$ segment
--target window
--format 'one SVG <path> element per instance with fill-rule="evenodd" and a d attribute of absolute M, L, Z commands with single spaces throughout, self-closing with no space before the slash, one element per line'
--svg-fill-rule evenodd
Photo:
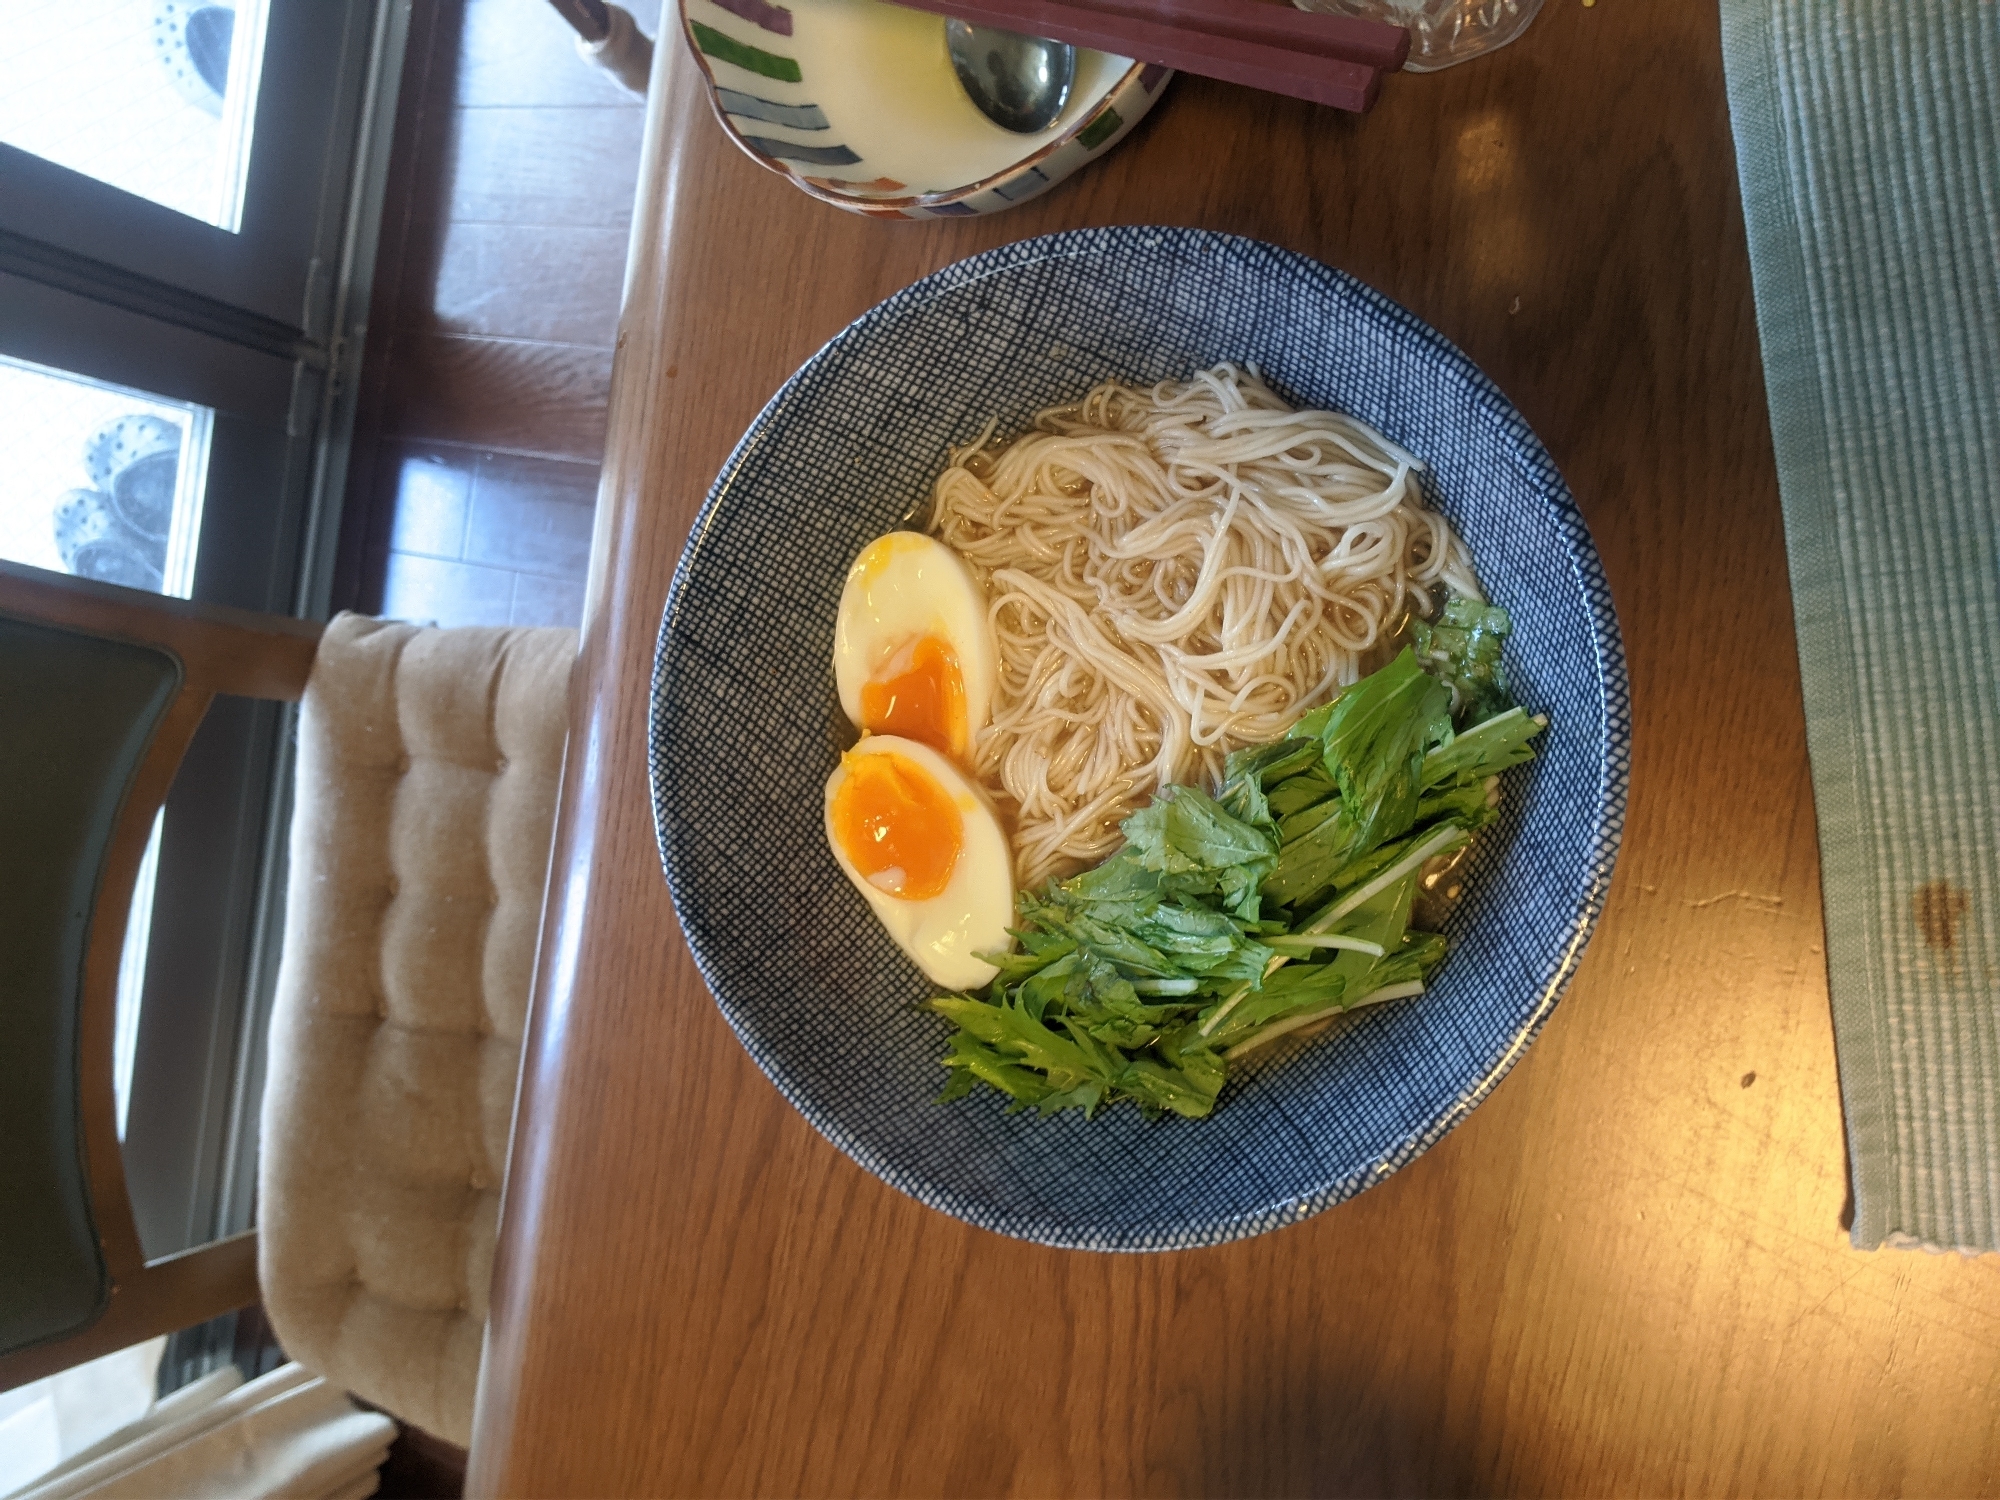
<path fill-rule="evenodd" d="M 0 72 L 10 83 L 0 100 L 0 141 L 233 234 L 239 228 L 264 47 L 265 0 L 6 0 L 0 7 Z"/>
<path fill-rule="evenodd" d="M 213 414 L 211 409 L 77 377 L 0 354 L 0 451 L 8 454 L 8 487 L 0 496 L 0 556 L 19 562 L 185 598 L 191 597 Z"/>
<path fill-rule="evenodd" d="M 310 617 L 324 616 L 391 121 L 409 9 L 395 0 L 0 0 L 0 384 L 0 553 L 15 560 L 214 603 Z M 265 1013 L 279 945 L 291 719 L 280 706 L 219 699 L 196 738 L 157 825 L 135 898 L 120 992 L 120 1107 L 128 1182 L 142 1242 L 154 1258 L 250 1225 Z"/>

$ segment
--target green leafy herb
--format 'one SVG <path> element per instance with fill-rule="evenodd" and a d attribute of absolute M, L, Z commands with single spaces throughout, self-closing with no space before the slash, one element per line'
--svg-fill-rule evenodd
<path fill-rule="evenodd" d="M 1166 876 L 1165 887 L 1177 898 L 1218 896 L 1225 908 L 1248 921 L 1257 921 L 1258 897 L 1263 881 L 1277 861 L 1279 840 L 1260 791 L 1254 782 L 1235 783 L 1230 794 L 1239 811 L 1230 811 L 1198 789 L 1185 786 L 1167 787 L 1145 808 L 1121 824 L 1130 848 L 1145 868 Z"/>
<path fill-rule="evenodd" d="M 1462 722 L 1478 723 L 1507 710 L 1513 703 L 1502 660 L 1502 646 L 1511 632 L 1511 619 L 1504 608 L 1455 595 L 1447 601 L 1436 622 L 1415 621 L 1412 626 L 1414 652 L 1451 690 L 1454 715 Z"/>
<path fill-rule="evenodd" d="M 1540 716 L 1531 717 L 1519 708 L 1511 708 L 1450 738 L 1426 754 L 1423 770 L 1423 784 L 1426 789 L 1490 777 L 1534 757 L 1527 742 L 1547 724 Z"/>
<path fill-rule="evenodd" d="M 1149 1117 L 1208 1115 L 1238 1060 L 1355 1007 L 1418 993 L 1445 953 L 1444 938 L 1408 928 L 1423 864 L 1460 846 L 1494 816 L 1499 774 L 1533 756 L 1529 741 L 1546 723 L 1506 704 L 1499 652 L 1510 622 L 1499 608 L 1453 599 L 1435 624 L 1416 628 L 1414 648 L 1302 718 L 1287 738 L 1232 753 L 1219 792 L 1169 786 L 1123 824 L 1127 846 L 1092 869 L 1018 897 L 1018 951 L 987 956 L 999 972 L 981 996 L 943 995 L 926 1004 L 956 1025 L 946 1057 L 945 1103 L 987 1086 L 1043 1116 L 1130 1101 Z M 1452 703 L 1501 706 L 1454 733 Z"/>
<path fill-rule="evenodd" d="M 1353 686 L 1335 700 L 1322 732 L 1324 765 L 1339 789 L 1343 811 L 1353 824 L 1355 848 L 1366 849 L 1406 831 L 1414 821 L 1425 750 L 1450 734 L 1449 690 L 1420 668 L 1413 653 L 1406 648 L 1392 663 Z"/>

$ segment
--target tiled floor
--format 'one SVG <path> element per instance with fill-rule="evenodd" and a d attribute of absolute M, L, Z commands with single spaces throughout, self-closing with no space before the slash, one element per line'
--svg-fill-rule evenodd
<path fill-rule="evenodd" d="M 338 606 L 440 624 L 574 624 L 579 622 L 644 106 L 575 55 L 569 30 L 545 0 L 416 0 L 392 160 L 336 592 Z M 625 0 L 645 31 L 657 31 L 659 0 Z"/>
<path fill-rule="evenodd" d="M 595 464 L 463 448 L 457 445 L 396 442 L 384 451 L 383 489 L 391 496 L 385 541 L 383 590 L 378 613 L 395 618 L 434 619 L 443 625 L 576 624 L 580 617 L 597 479 Z"/>

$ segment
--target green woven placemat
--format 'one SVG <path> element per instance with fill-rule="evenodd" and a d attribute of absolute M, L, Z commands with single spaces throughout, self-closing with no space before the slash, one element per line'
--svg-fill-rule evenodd
<path fill-rule="evenodd" d="M 2000 3 L 1976 0 L 1722 0 L 1724 55 L 1787 537 L 1819 829 L 1836 1040 L 1855 1195 L 1854 1243 L 2000 1248 L 2000 722 Z"/>

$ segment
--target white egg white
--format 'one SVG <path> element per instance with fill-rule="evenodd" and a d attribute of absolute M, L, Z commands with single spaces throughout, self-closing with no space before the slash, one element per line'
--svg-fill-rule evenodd
<path fill-rule="evenodd" d="M 840 866 L 890 935 L 935 984 L 947 989 L 976 989 L 989 983 L 998 971 L 975 954 L 1011 950 L 1015 890 L 1009 845 L 985 794 L 948 759 L 924 744 L 894 736 L 869 736 L 847 753 L 851 757 L 894 752 L 928 772 L 950 797 L 962 820 L 962 841 L 957 861 L 945 889 L 933 898 L 909 901 L 877 887 L 854 866 L 841 846 L 833 822 L 833 797 L 848 773 L 845 761 L 830 774 L 825 791 L 825 824 L 829 846 Z"/>
<path fill-rule="evenodd" d="M 838 609 L 834 651 L 836 683 L 842 708 L 856 728 L 862 728 L 862 687 L 890 664 L 902 649 L 923 636 L 937 636 L 950 646 L 959 664 L 965 695 L 967 747 L 990 718 L 998 668 L 998 652 L 984 591 L 967 563 L 950 546 L 917 532 L 897 531 L 871 541 L 849 569 Z"/>

